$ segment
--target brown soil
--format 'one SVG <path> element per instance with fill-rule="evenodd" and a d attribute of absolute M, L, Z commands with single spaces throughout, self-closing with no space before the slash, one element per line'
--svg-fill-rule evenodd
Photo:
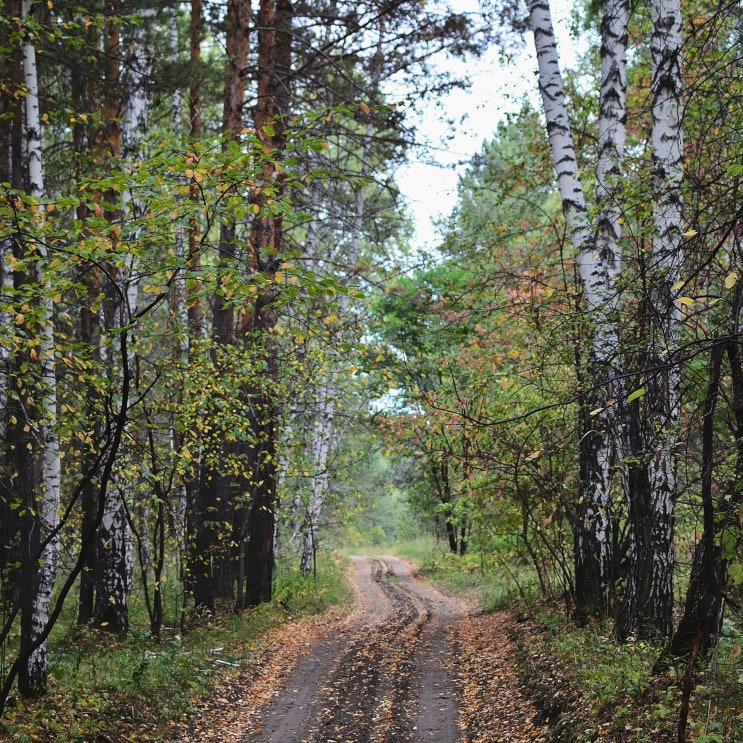
<path fill-rule="evenodd" d="M 550 740 L 547 729 L 534 722 L 538 712 L 522 694 L 509 660 L 515 650 L 510 638 L 515 620 L 507 613 L 474 616 L 473 607 L 459 598 L 446 596 L 415 580 L 408 565 L 394 557 L 369 560 L 354 558 L 355 609 L 346 617 L 331 619 L 320 625 L 301 623 L 287 626 L 265 651 L 261 663 L 232 679 L 209 704 L 172 735 L 180 742 L 204 740 L 229 743 L 399 743 L 406 741 L 432 741 L 436 743 L 515 743 Z"/>

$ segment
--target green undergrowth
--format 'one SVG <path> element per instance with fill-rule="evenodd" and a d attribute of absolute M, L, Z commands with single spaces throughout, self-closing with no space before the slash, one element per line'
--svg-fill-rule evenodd
<path fill-rule="evenodd" d="M 524 636 L 516 638 L 520 648 L 518 660 L 524 680 L 533 692 L 540 683 L 553 693 L 557 679 L 576 697 L 581 719 L 574 721 L 568 739 L 580 743 L 594 740 L 644 743 L 677 740 L 685 664 L 660 675 L 653 675 L 653 667 L 661 651 L 661 646 L 645 642 L 618 643 L 613 639 L 611 623 L 605 622 L 581 628 L 561 614 L 542 609 L 537 621 L 524 628 Z M 732 621 L 726 621 L 725 630 L 714 653 L 699 660 L 695 668 L 686 740 L 698 743 L 739 743 L 743 738 L 743 675 L 740 631 Z"/>
<path fill-rule="evenodd" d="M 196 702 L 207 697 L 220 679 L 247 666 L 255 655 L 263 638 L 282 624 L 350 601 L 342 562 L 329 555 L 322 555 L 316 576 L 303 577 L 290 566 L 278 565 L 272 603 L 235 614 L 228 606 L 220 607 L 213 617 L 186 612 L 182 625 L 165 627 L 160 642 L 156 643 L 146 629 L 145 617 L 134 614 L 131 619 L 132 629 L 123 637 L 90 627 L 77 627 L 73 616 L 57 628 L 49 643 L 50 684 L 48 694 L 38 700 L 26 701 L 13 699 L 0 726 L 0 739 L 25 743 L 33 741 L 78 742 L 98 740 L 144 741 L 158 738 L 157 731 L 167 721 L 177 719 L 192 711 Z"/>

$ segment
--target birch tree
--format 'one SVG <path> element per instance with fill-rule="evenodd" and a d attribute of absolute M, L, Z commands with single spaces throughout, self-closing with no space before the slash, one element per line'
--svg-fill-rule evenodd
<path fill-rule="evenodd" d="M 299 569 L 305 576 L 311 571 L 314 563 L 321 515 L 329 487 L 328 469 L 336 425 L 335 416 L 336 401 L 342 396 L 339 388 L 337 363 L 332 353 L 328 363 L 327 381 L 314 388 L 315 397 L 311 413 L 313 421 L 309 447 L 311 475 L 305 517 L 302 524 L 302 549 Z M 354 280 L 366 215 L 367 181 L 370 177 L 370 161 L 374 132 L 374 126 L 371 109 L 362 112 L 366 119 L 361 144 L 359 169 L 355 182 L 357 188 L 343 283 L 348 288 Z M 377 42 L 374 53 L 369 61 L 369 96 L 372 101 L 380 98 L 380 83 L 383 72 L 383 47 L 386 31 L 386 19 L 380 16 Z M 344 294 L 339 301 L 339 313 L 343 319 L 349 307 L 349 294 Z M 317 232 L 315 224 L 310 234 L 314 236 Z M 322 260 L 332 260 L 332 256 L 327 255 Z M 314 238 L 311 256 L 315 251 Z"/>
<path fill-rule="evenodd" d="M 625 58 L 627 7 L 622 1 L 608 4 L 602 31 L 603 40 L 600 133 L 599 194 L 603 209 L 598 241 L 589 219 L 587 201 L 580 181 L 549 3 L 541 0 L 531 0 L 529 7 L 539 69 L 539 87 L 547 123 L 547 131 L 570 240 L 574 250 L 592 336 L 590 344 L 590 400 L 594 407 L 585 423 L 587 430 L 583 432 L 580 523 L 576 535 L 576 574 L 579 614 L 604 613 L 610 608 L 613 571 L 609 523 L 611 464 L 628 456 L 631 451 L 629 416 L 624 404 L 626 396 L 625 374 L 619 354 L 620 344 L 616 323 L 616 281 L 621 265 L 620 239 L 621 233 L 615 199 L 623 142 L 623 128 L 626 77 Z"/>
<path fill-rule="evenodd" d="M 621 344 L 616 322 L 617 305 L 613 291 L 620 268 L 618 207 L 605 205 L 620 202 L 607 186 L 612 168 L 602 164 L 610 137 L 614 136 L 613 153 L 605 162 L 616 162 L 622 137 L 615 114 L 607 120 L 607 106 L 616 106 L 617 93 L 624 85 L 621 74 L 611 74 L 612 61 L 602 74 L 599 179 L 599 204 L 604 204 L 596 242 L 592 235 L 573 148 L 548 3 L 535 0 L 529 4 L 540 73 L 540 88 L 560 194 L 571 240 L 578 257 L 578 267 L 592 330 L 591 352 L 593 369 L 605 369 L 605 403 L 593 411 L 598 420 L 604 421 L 621 475 L 630 528 L 629 538 L 630 566 L 624 601 L 617 625 L 618 636 L 624 640 L 635 631 L 642 636 L 671 635 L 673 555 L 673 506 L 676 490 L 673 434 L 679 414 L 679 372 L 674 354 L 678 325 L 678 307 L 675 303 L 681 260 L 681 186 L 680 13 L 668 4 L 653 4 L 652 69 L 653 213 L 653 283 L 647 299 L 653 318 L 645 352 L 645 387 L 628 394 Z M 607 4 L 607 21 L 613 16 L 624 19 L 610 34 L 611 22 L 603 25 L 604 62 L 608 55 L 613 37 L 626 36 L 626 11 L 615 4 Z M 607 445 L 603 442 L 592 467 L 585 468 L 582 476 L 608 471 Z M 584 501 L 598 504 L 587 511 L 593 523 L 602 524 L 600 542 L 609 538 L 603 531 L 606 522 L 594 516 L 604 507 L 601 496 L 592 501 L 584 495 Z M 581 538 L 576 549 L 580 566 Z M 635 400 L 644 394 L 642 408 Z"/>
<path fill-rule="evenodd" d="M 37 324 L 38 351 L 30 353 L 31 360 L 36 360 L 38 387 L 33 392 L 24 378 L 22 362 L 16 361 L 15 373 L 11 379 L 12 393 L 16 398 L 18 415 L 10 417 L 11 428 L 20 429 L 15 446 L 15 476 L 25 494 L 24 536 L 26 540 L 21 557 L 21 635 L 19 656 L 26 659 L 19 671 L 19 691 L 25 696 L 34 696 L 45 690 L 47 679 L 46 642 L 39 639 L 48 621 L 51 596 L 56 577 L 58 554 L 58 512 L 60 501 L 60 468 L 59 442 L 55 431 L 57 406 L 54 354 L 53 303 L 50 282 L 47 272 L 48 254 L 43 240 L 27 245 L 19 238 L 18 249 L 23 252 L 17 258 L 25 258 L 33 267 L 29 278 L 36 288 L 39 304 Z M 39 219 L 43 219 L 43 210 L 37 207 L 45 196 L 42 141 L 37 62 L 33 36 L 28 36 L 22 47 L 23 78 L 25 85 L 24 108 L 24 134 L 27 163 L 27 190 Z M 32 0 L 22 0 L 22 20 L 27 22 L 32 9 Z M 32 461 L 36 456 L 39 460 L 38 466 Z"/>
<path fill-rule="evenodd" d="M 628 513 L 631 526 L 629 578 L 618 627 L 619 638 L 625 638 L 636 632 L 643 636 L 671 637 L 673 629 L 674 516 L 677 486 L 677 430 L 680 414 L 680 370 L 677 347 L 680 327 L 681 269 L 683 262 L 683 160 L 681 55 L 682 47 L 682 26 L 679 0 L 654 0 L 651 4 L 652 26 L 651 53 L 653 204 L 652 259 L 649 274 L 651 280 L 648 299 L 650 322 L 645 355 L 644 434 L 644 462 L 647 469 L 647 488 L 643 487 L 628 500 Z"/>
<path fill-rule="evenodd" d="M 609 614 L 613 603 L 614 559 L 611 534 L 612 492 L 612 467 L 615 463 L 610 416 L 607 405 L 604 375 L 606 367 L 605 351 L 590 354 L 587 371 L 588 390 L 581 411 L 583 427 L 580 451 L 580 465 L 579 524 L 576 530 L 575 560 L 576 612 L 580 619 L 593 614 Z M 615 324 L 619 309 L 618 277 L 622 274 L 622 228 L 621 185 L 625 138 L 627 68 L 626 53 L 629 6 L 625 0 L 606 0 L 601 26 L 601 77 L 599 99 L 597 181 L 596 203 L 598 207 L 595 249 L 604 266 L 606 283 L 598 303 L 599 311 L 606 316 L 604 322 Z"/>

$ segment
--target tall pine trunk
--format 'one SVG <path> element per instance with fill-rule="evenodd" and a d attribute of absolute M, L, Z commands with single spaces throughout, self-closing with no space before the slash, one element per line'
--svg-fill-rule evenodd
<path fill-rule="evenodd" d="M 233 479 L 217 466 L 204 465 L 200 474 L 195 509 L 192 567 L 193 592 L 196 605 L 214 611 L 217 596 L 230 597 L 233 591 L 234 569 L 240 550 L 239 537 L 236 543 L 229 531 L 234 528 L 235 510 Z M 245 0 L 229 0 L 227 5 L 226 32 L 227 61 L 224 81 L 222 129 L 226 147 L 228 141 L 240 142 L 243 128 L 243 111 L 251 13 L 250 3 Z M 218 290 L 213 298 L 212 339 L 212 360 L 217 374 L 225 362 L 224 351 L 230 346 L 244 342 L 244 338 L 238 338 L 235 305 Z M 237 240 L 237 227 L 233 217 L 226 217 L 220 228 L 218 271 L 220 275 L 235 269 L 246 252 L 240 250 Z M 222 440 L 223 461 L 236 453 L 236 445 Z M 192 126 L 199 110 L 196 99 L 197 93 L 191 91 Z M 192 17 L 192 33 L 197 32 L 196 19 Z M 195 42 L 192 35 L 192 54 Z"/>
<path fill-rule="evenodd" d="M 278 461 L 277 450 L 279 419 L 278 391 L 279 373 L 278 348 L 273 332 L 279 318 L 275 304 L 280 292 L 273 279 L 282 261 L 283 220 L 280 212 L 274 215 L 267 213 L 267 196 L 262 192 L 255 197 L 259 211 L 254 221 L 251 236 L 252 261 L 255 269 L 268 282 L 259 291 L 254 307 L 252 334 L 264 362 L 264 378 L 251 393 L 250 416 L 255 446 L 250 450 L 251 496 L 247 527 L 246 583 L 245 604 L 252 606 L 271 600 L 274 562 L 275 513 L 277 502 Z M 258 35 L 257 62 L 258 70 L 255 130 L 263 143 L 265 156 L 262 175 L 262 187 L 281 182 L 281 174 L 275 165 L 285 146 L 290 100 L 291 40 L 292 9 L 288 0 L 261 0 L 257 17 Z"/>

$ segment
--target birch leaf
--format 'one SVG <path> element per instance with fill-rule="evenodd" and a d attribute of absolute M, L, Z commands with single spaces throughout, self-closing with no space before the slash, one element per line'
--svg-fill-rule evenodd
<path fill-rule="evenodd" d="M 599 407 L 590 411 L 589 415 L 593 417 L 601 413 L 605 408 L 603 407 Z"/>
<path fill-rule="evenodd" d="M 677 298 L 679 299 L 677 300 L 682 304 L 686 306 L 690 307 L 694 305 L 694 301 L 692 298 L 685 296 Z"/>
<path fill-rule="evenodd" d="M 645 388 L 639 388 L 628 395 L 626 402 L 630 403 L 637 399 L 641 397 L 645 394 Z"/>
<path fill-rule="evenodd" d="M 541 454 L 541 450 L 536 450 L 527 456 L 525 460 L 526 461 L 528 462 L 536 460 Z"/>
<path fill-rule="evenodd" d="M 696 230 L 692 229 L 689 230 L 683 233 L 684 238 L 685 237 L 693 237 L 697 235 L 698 234 Z"/>
<path fill-rule="evenodd" d="M 724 284 L 725 289 L 731 289 L 736 283 L 738 279 L 737 272 L 731 272 L 725 279 Z"/>

